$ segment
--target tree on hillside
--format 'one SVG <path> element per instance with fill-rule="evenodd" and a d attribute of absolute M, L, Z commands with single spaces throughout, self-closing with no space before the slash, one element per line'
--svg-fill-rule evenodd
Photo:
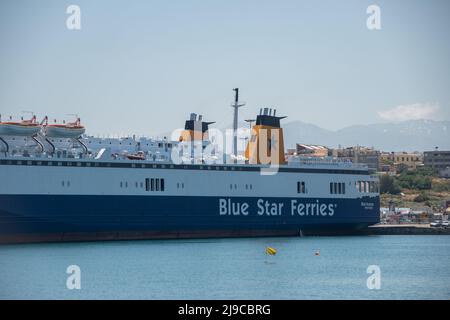
<path fill-rule="evenodd" d="M 430 175 L 424 174 L 422 172 L 414 171 L 409 171 L 399 175 L 397 179 L 398 183 L 401 188 L 409 189 L 422 190 L 427 190 L 431 189 L 432 185 L 432 179 Z"/>
<path fill-rule="evenodd" d="M 394 178 L 386 174 L 385 174 L 380 177 L 380 192 L 383 193 L 395 194 L 399 194 L 401 190 L 400 189 L 396 183 Z"/>

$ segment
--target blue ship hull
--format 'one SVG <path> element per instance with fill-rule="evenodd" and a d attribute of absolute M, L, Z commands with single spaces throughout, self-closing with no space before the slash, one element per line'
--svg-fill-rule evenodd
<path fill-rule="evenodd" d="M 379 222 L 379 197 L 372 197 L 349 199 L 262 198 L 224 197 L 138 196 L 84 195 L 0 195 L 0 243 L 47 241 L 72 241 L 95 240 L 176 238 L 203 237 L 254 236 L 272 236 L 308 234 L 326 234 L 349 233 Z M 334 207 L 330 212 L 329 206 Z"/>

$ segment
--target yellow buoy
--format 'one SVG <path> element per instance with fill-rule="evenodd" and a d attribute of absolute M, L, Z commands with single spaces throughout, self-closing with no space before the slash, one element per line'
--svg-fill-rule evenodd
<path fill-rule="evenodd" d="M 277 251 L 276 249 L 271 247 L 267 247 L 266 250 L 266 254 L 271 255 L 276 255 Z"/>

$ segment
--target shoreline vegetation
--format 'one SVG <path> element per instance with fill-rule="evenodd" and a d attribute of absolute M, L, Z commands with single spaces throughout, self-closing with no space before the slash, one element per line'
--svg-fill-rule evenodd
<path fill-rule="evenodd" d="M 426 167 L 422 167 L 415 170 L 409 170 L 405 169 L 399 172 L 395 175 L 384 174 L 380 175 L 380 183 L 381 207 L 388 207 L 391 202 L 398 208 L 410 208 L 414 210 L 422 210 L 427 209 L 432 212 L 443 213 L 446 208 L 446 202 L 450 200 L 450 179 L 439 178 L 435 170 Z"/>

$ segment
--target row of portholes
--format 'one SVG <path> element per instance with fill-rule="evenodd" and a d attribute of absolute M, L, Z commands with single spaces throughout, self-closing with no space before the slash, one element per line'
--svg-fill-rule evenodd
<path fill-rule="evenodd" d="M 144 186 L 143 182 L 137 183 L 139 182 L 135 182 L 134 185 L 135 188 L 144 188 Z M 128 182 L 122 182 L 121 180 L 120 184 L 120 188 L 128 188 L 129 185 Z M 131 186 L 131 183 L 130 184 Z"/>
<path fill-rule="evenodd" d="M 64 181 L 63 179 L 62 183 L 62 187 L 70 187 L 70 181 Z"/>
<path fill-rule="evenodd" d="M 236 184 L 230 184 L 230 190 L 236 190 L 238 189 L 238 185 Z M 251 184 L 245 184 L 245 190 L 251 190 L 253 189 L 253 185 Z"/>

